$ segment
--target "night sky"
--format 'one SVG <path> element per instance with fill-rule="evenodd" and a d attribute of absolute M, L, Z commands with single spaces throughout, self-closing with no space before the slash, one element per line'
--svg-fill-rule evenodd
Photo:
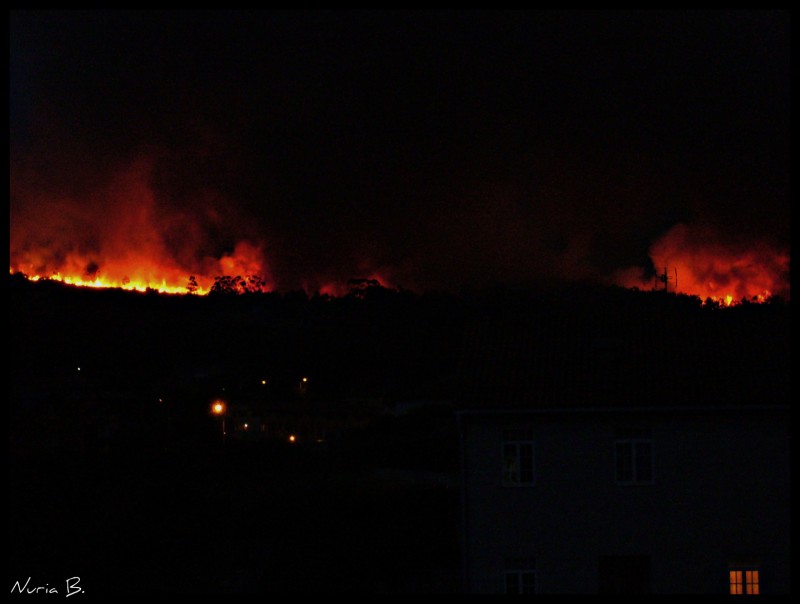
<path fill-rule="evenodd" d="M 790 20 L 788 11 L 232 11 L 228 12 L 10 11 L 10 197 L 11 256 L 50 271 L 76 250 L 94 259 L 94 270 L 134 249 L 155 250 L 186 273 L 212 271 L 207 262 L 250 246 L 275 289 L 312 289 L 354 277 L 378 277 L 388 285 L 422 291 L 583 279 L 612 283 L 628 270 L 649 278 L 652 248 L 678 232 L 685 250 L 709 245 L 739 260 L 752 252 L 788 280 L 789 231 Z"/>

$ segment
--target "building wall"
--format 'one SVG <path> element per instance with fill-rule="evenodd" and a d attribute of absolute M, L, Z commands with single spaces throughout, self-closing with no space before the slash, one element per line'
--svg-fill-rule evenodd
<path fill-rule="evenodd" d="M 759 559 L 762 593 L 789 593 L 790 482 L 788 414 L 753 412 L 706 413 L 673 411 L 639 413 L 635 418 L 622 413 L 491 414 L 461 416 L 464 483 L 464 551 L 465 591 L 492 594 L 504 591 L 503 574 L 507 558 L 535 558 L 537 593 L 598 593 L 598 561 L 604 555 L 649 555 L 651 593 L 727 593 L 728 563 L 735 559 Z M 620 486 L 615 483 L 614 443 L 615 429 L 625 425 L 651 430 L 655 453 L 655 481 L 652 485 Z M 535 442 L 535 486 L 526 487 L 502 487 L 502 428 L 530 424 Z"/>

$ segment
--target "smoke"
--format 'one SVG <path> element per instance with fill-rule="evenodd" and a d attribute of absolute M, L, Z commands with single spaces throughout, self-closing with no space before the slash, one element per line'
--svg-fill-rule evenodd
<path fill-rule="evenodd" d="M 677 270 L 679 290 L 703 296 L 788 295 L 788 244 L 788 193 L 788 22 L 779 14 L 755 18 L 706 15 L 687 29 L 684 16 L 653 16 L 497 15 L 473 14 L 466 22 L 443 15 L 346 15 L 260 12 L 192 13 L 188 12 L 14 12 L 11 30 L 11 269 L 34 275 L 184 289 L 191 275 L 205 291 L 217 276 L 257 275 L 273 289 L 342 293 L 351 278 L 376 279 L 387 286 L 422 291 L 565 280 L 588 280 L 650 288 L 657 273 Z M 641 36 L 636 19 L 659 26 L 660 36 Z"/>
<path fill-rule="evenodd" d="M 263 241 L 249 239 L 234 208 L 226 212 L 224 199 L 212 190 L 197 192 L 190 206 L 154 187 L 154 172 L 160 158 L 140 156 L 127 165 L 117 162 L 107 174 L 86 167 L 68 181 L 53 177 L 46 169 L 12 169 L 11 190 L 10 252 L 11 270 L 35 276 L 121 287 L 154 288 L 169 291 L 185 291 L 190 276 L 194 276 L 201 291 L 208 291 L 218 275 L 256 275 L 270 285 L 271 277 L 263 252 Z"/>
<path fill-rule="evenodd" d="M 744 300 L 762 300 L 774 295 L 790 299 L 790 257 L 787 249 L 783 249 L 768 241 L 755 241 L 748 239 L 740 242 L 721 239 L 717 229 L 707 225 L 677 224 L 651 245 L 650 254 L 656 273 L 648 275 L 639 268 L 624 269 L 616 272 L 612 281 L 622 286 L 631 287 L 665 289 L 730 303 Z M 667 279 L 667 284 L 663 280 L 663 274 Z"/>
<path fill-rule="evenodd" d="M 622 176 L 611 166 L 584 168 L 574 160 L 541 159 L 525 164 L 533 175 L 525 179 L 511 170 L 499 177 L 474 168 L 459 186 L 440 176 L 423 185 L 410 181 L 401 193 L 385 191 L 387 205 L 331 189 L 329 200 L 299 206 L 297 214 L 285 205 L 287 190 L 260 191 L 262 205 L 246 202 L 246 187 L 238 188 L 231 183 L 247 181 L 242 168 L 203 147 L 153 150 L 142 147 L 138 154 L 108 153 L 101 162 L 96 151 L 72 155 L 53 149 L 16 157 L 11 172 L 10 270 L 95 284 L 184 291 L 193 275 L 201 292 L 209 290 L 218 276 L 257 276 L 270 289 L 298 289 L 335 295 L 346 293 L 349 278 L 375 279 L 384 286 L 418 290 L 456 290 L 461 287 L 580 280 L 596 281 L 644 289 L 665 287 L 658 277 L 667 271 L 667 289 L 706 298 L 739 300 L 779 295 L 789 299 L 789 250 L 755 231 L 720 228 L 710 217 L 676 224 L 648 242 L 647 237 L 671 211 L 668 191 L 658 173 L 640 163 Z M 232 144 L 218 137 L 215 150 Z M 216 174 L 208 172 L 211 162 L 218 166 Z M 630 258 L 645 258 L 630 266 Z M 441 165 L 441 174 L 454 168 Z"/>

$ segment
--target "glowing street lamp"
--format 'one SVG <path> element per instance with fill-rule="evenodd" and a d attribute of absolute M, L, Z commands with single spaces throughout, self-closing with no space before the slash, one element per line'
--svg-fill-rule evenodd
<path fill-rule="evenodd" d="M 227 408 L 227 406 L 225 402 L 221 400 L 215 400 L 211 406 L 211 413 L 216 416 L 221 417 L 222 434 L 223 444 L 224 444 L 226 436 L 226 427 L 225 423 Z"/>

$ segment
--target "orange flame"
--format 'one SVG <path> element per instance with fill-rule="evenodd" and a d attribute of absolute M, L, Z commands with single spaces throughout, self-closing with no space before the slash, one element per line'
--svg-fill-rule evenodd
<path fill-rule="evenodd" d="M 150 289 L 165 293 L 186 293 L 191 290 L 198 294 L 208 294 L 217 276 L 258 276 L 270 290 L 272 282 L 263 257 L 262 244 L 243 240 L 236 243 L 232 251 L 215 257 L 203 252 L 203 234 L 194 217 L 176 212 L 168 213 L 150 187 L 150 162 L 140 160 L 113 179 L 107 187 L 78 199 L 69 196 L 42 198 L 28 195 L 34 202 L 28 205 L 36 210 L 21 211 L 12 216 L 11 231 L 10 273 L 23 273 L 33 280 L 51 279 L 74 285 L 144 291 Z M 211 209 L 203 219 L 212 221 L 219 219 Z"/>
<path fill-rule="evenodd" d="M 719 243 L 710 229 L 689 229 L 688 225 L 678 224 L 650 247 L 650 256 L 661 277 L 655 281 L 644 277 L 638 269 L 627 269 L 616 274 L 614 280 L 619 286 L 662 289 L 697 296 L 704 300 L 711 300 L 729 306 L 741 301 L 762 302 L 774 295 L 779 295 L 789 299 L 789 253 L 767 244 L 761 243 L 744 249 L 735 245 Z"/>

